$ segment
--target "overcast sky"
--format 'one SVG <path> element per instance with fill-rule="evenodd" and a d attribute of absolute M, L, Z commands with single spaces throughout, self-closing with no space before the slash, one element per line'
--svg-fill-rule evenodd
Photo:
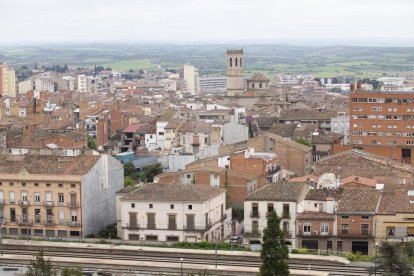
<path fill-rule="evenodd" d="M 332 41 L 340 41 L 344 44 L 353 44 L 356 40 L 368 45 L 374 41 L 402 42 L 414 45 L 414 0 L 228 0 L 0 0 L 0 44 L 7 44 L 19 42 L 182 42 L 205 42 L 209 43 L 240 41 L 298 41 L 321 39 Z"/>

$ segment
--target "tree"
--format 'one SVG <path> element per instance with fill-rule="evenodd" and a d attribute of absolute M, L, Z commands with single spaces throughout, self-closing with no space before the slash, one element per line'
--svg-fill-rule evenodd
<path fill-rule="evenodd" d="M 36 259 L 30 262 L 28 269 L 25 275 L 26 276 L 55 276 L 58 274 L 57 273 L 54 269 L 49 259 L 45 260 L 44 257 L 43 250 L 41 250 L 37 256 L 36 254 Z"/>
<path fill-rule="evenodd" d="M 127 176 L 124 180 L 124 187 L 126 187 L 133 186 L 134 184 L 134 180 L 129 176 Z"/>
<path fill-rule="evenodd" d="M 96 150 L 96 144 L 94 138 L 90 136 L 89 135 L 87 140 L 88 144 L 88 148 L 91 149 Z"/>
<path fill-rule="evenodd" d="M 377 271 L 381 271 L 382 275 L 390 275 L 407 276 L 411 276 L 411 269 L 409 265 L 405 261 L 401 253 L 401 249 L 400 249 L 399 245 L 386 242 L 383 242 L 379 249 L 379 253 L 380 257 L 377 258 L 376 263 L 377 263 L 376 268 Z M 372 274 L 372 267 L 370 271 Z"/>
<path fill-rule="evenodd" d="M 306 146 L 311 147 L 311 143 L 303 138 L 301 137 L 298 138 L 294 140 L 295 142 Z"/>
<path fill-rule="evenodd" d="M 134 162 L 128 162 L 123 165 L 124 169 L 124 177 L 125 177 L 131 176 L 136 173 L 136 169 L 133 163 Z"/>
<path fill-rule="evenodd" d="M 261 254 L 262 264 L 260 268 L 260 275 L 267 276 L 283 276 L 290 275 L 289 271 L 288 262 L 288 249 L 285 243 L 284 237 L 280 225 L 281 220 L 277 215 L 275 211 L 272 211 L 271 215 L 268 217 L 267 226 L 264 230 L 263 240 Z"/>
<path fill-rule="evenodd" d="M 83 276 L 83 272 L 82 268 L 78 267 L 64 267 L 61 272 L 61 276 Z"/>
<path fill-rule="evenodd" d="M 163 172 L 163 169 L 160 163 L 154 163 L 156 164 L 151 164 L 145 165 L 142 172 L 140 176 L 141 180 L 147 182 L 152 182 L 154 177 L 155 176 Z"/>

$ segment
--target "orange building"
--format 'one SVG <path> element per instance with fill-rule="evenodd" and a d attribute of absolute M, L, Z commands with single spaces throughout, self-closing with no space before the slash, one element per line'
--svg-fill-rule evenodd
<path fill-rule="evenodd" d="M 414 144 L 414 93 L 395 91 L 372 91 L 356 90 L 351 93 L 350 112 L 350 142 L 353 148 L 357 148 L 399 161 L 405 163 L 414 163 L 412 152 Z"/>

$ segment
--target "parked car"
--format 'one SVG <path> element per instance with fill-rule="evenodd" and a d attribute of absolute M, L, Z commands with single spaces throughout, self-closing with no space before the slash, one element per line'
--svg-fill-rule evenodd
<path fill-rule="evenodd" d="M 234 236 L 232 237 L 231 237 L 229 242 L 232 243 L 242 243 L 242 238 L 239 236 Z"/>

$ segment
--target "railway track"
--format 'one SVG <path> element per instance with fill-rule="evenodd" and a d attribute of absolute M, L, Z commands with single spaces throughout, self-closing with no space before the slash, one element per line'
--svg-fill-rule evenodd
<path fill-rule="evenodd" d="M 134 255 L 128 254 L 99 254 L 95 252 L 91 253 L 86 252 L 68 252 L 66 248 L 64 252 L 60 250 L 56 251 L 51 248 L 44 248 L 44 255 L 47 256 L 74 258 L 74 257 L 84 259 L 84 265 L 88 263 L 87 259 L 97 259 L 114 260 L 114 264 L 118 260 L 136 261 L 136 265 L 130 268 L 129 270 L 139 272 L 138 267 L 143 265 L 147 262 L 172 263 L 181 263 L 180 259 L 175 256 L 169 256 L 165 254 L 155 254 L 156 252 L 140 252 Z M 328 272 L 332 275 L 338 276 L 347 275 L 351 276 L 355 275 L 367 275 L 367 271 L 366 268 L 336 264 L 324 264 L 319 262 L 302 260 L 301 261 L 290 259 L 289 266 L 292 269 Z M 231 266 L 254 267 L 259 267 L 261 263 L 258 258 L 244 258 L 243 260 L 223 259 L 223 255 L 219 255 L 216 263 L 220 266 Z M 193 257 L 187 256 L 183 259 L 183 264 L 215 265 L 215 259 L 207 258 L 204 256 L 198 257 L 195 253 Z M 37 253 L 39 249 L 37 248 L 30 248 L 30 250 L 14 249 L 8 247 L 4 248 L 4 253 L 8 254 L 23 255 L 33 255 Z M 74 250 L 77 251 L 84 251 L 84 249 L 80 250 Z"/>

